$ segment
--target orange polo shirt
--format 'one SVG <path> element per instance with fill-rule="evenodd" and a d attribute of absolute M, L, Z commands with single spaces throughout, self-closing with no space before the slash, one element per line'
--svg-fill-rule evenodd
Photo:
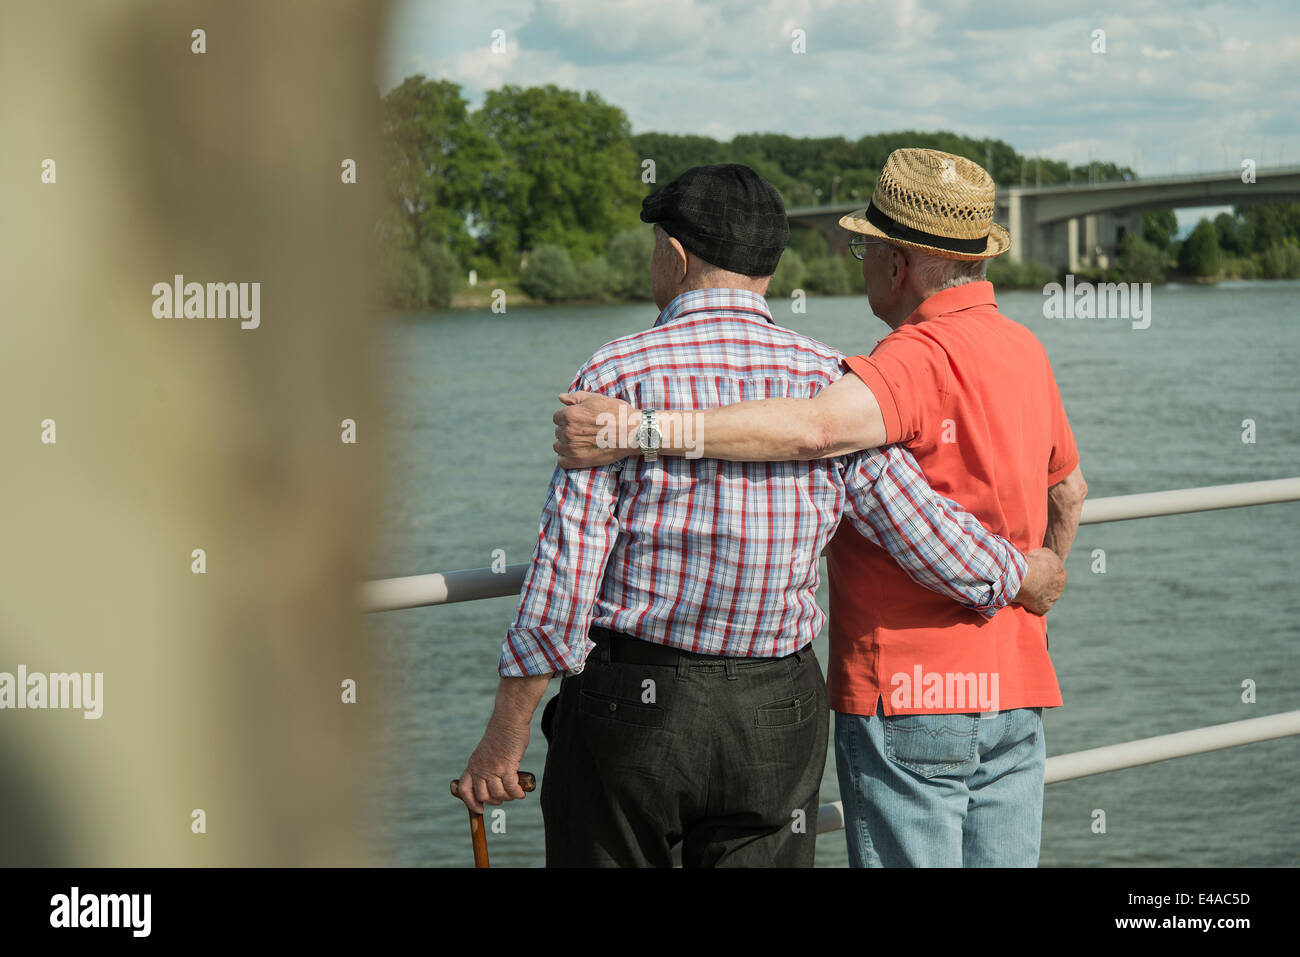
<path fill-rule="evenodd" d="M 924 301 L 905 323 L 885 337 L 869 355 L 847 359 L 848 366 L 868 385 L 881 406 L 889 443 L 900 443 L 910 450 L 935 490 L 963 505 L 989 528 L 1026 552 L 1042 545 L 1047 524 L 1047 488 L 1065 478 L 1078 466 L 1078 452 L 1044 347 L 1030 331 L 998 313 L 992 283 L 976 282 L 938 292 Z M 842 522 L 828 554 L 831 608 L 829 683 L 831 708 L 840 712 L 874 716 L 879 696 L 883 696 L 885 714 L 958 713 L 1059 706 L 1063 701 L 1046 646 L 1045 620 L 1013 604 L 990 620 L 914 583 L 889 555 Z"/>

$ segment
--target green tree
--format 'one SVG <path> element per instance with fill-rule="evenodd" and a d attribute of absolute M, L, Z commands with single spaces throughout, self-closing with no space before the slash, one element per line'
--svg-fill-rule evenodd
<path fill-rule="evenodd" d="M 1163 210 L 1144 213 L 1142 223 L 1142 238 L 1158 250 L 1164 251 L 1168 250 L 1177 232 L 1177 218 L 1173 210 Z"/>
<path fill-rule="evenodd" d="M 808 261 L 804 284 L 809 292 L 825 295 L 849 295 L 853 290 L 848 275 L 837 258 L 825 256 Z"/>
<path fill-rule="evenodd" d="M 1260 278 L 1261 272 L 1260 265 L 1254 257 L 1242 256 L 1225 261 L 1225 272 L 1233 278 L 1247 280 Z"/>
<path fill-rule="evenodd" d="M 1179 252 L 1179 267 L 1182 272 L 1199 277 L 1210 277 L 1218 275 L 1220 271 L 1220 252 L 1215 226 L 1207 219 L 1202 219 L 1183 244 Z"/>
<path fill-rule="evenodd" d="M 1217 215 L 1213 221 L 1220 247 L 1223 251 L 1234 254 L 1242 252 L 1238 232 L 1238 221 L 1236 215 L 1225 212 Z"/>
<path fill-rule="evenodd" d="M 1033 260 L 1015 262 L 1004 255 L 993 259 L 987 269 L 987 278 L 998 289 L 1040 289 L 1057 278 L 1052 269 L 1039 261 Z"/>
<path fill-rule="evenodd" d="M 824 257 L 828 254 L 828 242 L 824 233 L 817 229 L 808 227 L 791 227 L 788 248 L 795 250 L 807 261 Z"/>
<path fill-rule="evenodd" d="M 412 309 L 427 305 L 430 299 L 431 283 L 428 271 L 414 250 L 409 247 L 398 246 L 377 250 L 373 263 L 372 274 L 374 285 L 373 295 L 378 303 L 403 309 Z"/>
<path fill-rule="evenodd" d="M 638 160 L 631 146 L 629 124 L 623 111 L 590 92 L 584 95 L 552 86 L 525 88 L 509 86 L 488 93 L 474 121 L 502 150 L 504 164 L 488 173 L 481 185 L 479 210 L 486 243 L 500 259 L 510 252 L 523 252 L 548 244 L 566 248 L 582 260 L 602 252 L 612 235 L 636 223 L 644 188 L 640 181 Z"/>
<path fill-rule="evenodd" d="M 1242 224 L 1241 230 L 1242 240 L 1249 239 L 1251 246 L 1243 245 L 1243 250 L 1262 252 L 1290 240 L 1300 240 L 1300 204 L 1257 204 L 1237 208 L 1237 212 Z"/>
<path fill-rule="evenodd" d="M 729 146 L 709 137 L 648 132 L 631 137 L 631 144 L 636 157 L 639 171 L 644 160 L 653 160 L 655 180 L 649 187 L 651 192 L 671 181 L 688 169 L 703 165 L 713 165 L 731 162 Z"/>
<path fill-rule="evenodd" d="M 851 293 L 865 293 L 865 281 L 862 273 L 863 263 L 850 254 L 837 257 L 838 263 L 845 276 L 849 289 Z"/>
<path fill-rule="evenodd" d="M 812 206 L 821 205 L 819 198 L 816 194 L 814 187 L 804 182 L 796 182 L 781 190 L 783 201 L 787 209 L 795 209 Z"/>
<path fill-rule="evenodd" d="M 1289 279 L 1300 278 L 1300 248 L 1294 242 L 1286 241 L 1270 247 L 1258 255 L 1259 272 L 1265 279 Z"/>
<path fill-rule="evenodd" d="M 849 140 L 842 136 L 809 138 L 770 133 L 741 134 L 726 143 L 704 136 L 645 133 L 632 136 L 625 114 L 596 95 L 548 87 L 507 87 L 488 93 L 482 109 L 471 114 L 457 84 L 412 75 L 382 98 L 384 203 L 375 233 L 377 295 L 397 305 L 448 301 L 467 263 L 486 277 L 515 275 L 528 251 L 550 246 L 567 250 L 573 278 L 565 295 L 649 297 L 649 231 L 633 231 L 641 197 L 693 166 L 733 162 L 748 165 L 774 185 L 789 206 L 866 202 L 889 151 L 906 146 L 929 147 L 968 157 L 988 169 L 998 183 L 1131 178 L 1132 171 L 1109 162 L 1071 168 L 1066 163 L 1022 156 L 1006 143 L 947 132 L 894 131 Z M 1248 208 L 1238 213 L 1235 246 L 1243 259 L 1300 236 L 1300 205 Z M 817 236 L 795 235 L 775 288 L 841 289 Z M 1167 212 L 1148 215 L 1143 228 L 1159 250 L 1172 251 L 1176 220 Z M 552 282 L 533 273 L 532 281 L 550 297 L 568 281 L 560 263 L 561 275 Z M 834 269 L 860 289 L 857 264 L 841 257 Z M 642 160 L 654 160 L 655 182 L 641 183 Z M 1231 248 L 1226 219 L 1220 219 L 1224 248 Z M 1285 253 L 1274 264 L 1286 268 Z"/>
<path fill-rule="evenodd" d="M 768 291 L 768 297 L 787 297 L 797 288 L 802 288 L 807 274 L 807 268 L 801 256 L 794 250 L 787 248 L 781 257 Z"/>
<path fill-rule="evenodd" d="M 606 300 L 614 296 L 618 277 L 604 256 L 598 256 L 576 265 L 578 280 L 575 298 Z"/>
<path fill-rule="evenodd" d="M 742 134 L 725 143 L 707 137 L 649 133 L 639 134 L 632 140 L 639 158 L 655 159 L 657 184 L 664 184 L 694 166 L 735 162 L 750 166 L 778 189 L 789 206 L 859 201 L 864 203 L 871 193 L 878 173 L 890 151 L 910 146 L 938 149 L 967 157 L 987 169 L 999 185 L 1019 185 L 1023 176 L 1028 183 L 1086 182 L 1090 176 L 1097 181 L 1135 178 L 1132 169 L 1103 161 L 1071 169 L 1066 163 L 1022 156 L 1004 141 L 972 138 L 949 132 L 899 131 L 867 135 L 853 142 L 841 137 L 805 138 L 769 133 Z"/>
<path fill-rule="evenodd" d="M 537 299 L 554 302 L 578 297 L 582 291 L 580 275 L 568 251 L 561 247 L 549 244 L 541 244 L 528 254 L 526 267 L 520 273 L 520 286 L 527 295 Z"/>
<path fill-rule="evenodd" d="M 650 268 L 655 242 L 653 231 L 650 227 L 642 225 L 619 233 L 610 241 L 607 258 L 614 275 L 614 294 L 621 298 L 647 300 L 652 298 L 651 291 Z"/>
<path fill-rule="evenodd" d="M 444 245 L 427 240 L 420 245 L 419 258 L 429 277 L 429 291 L 426 300 L 427 304 L 442 308 L 450 306 L 454 293 L 464 284 L 465 279 L 461 265 L 455 255 Z"/>
<path fill-rule="evenodd" d="M 420 75 L 409 77 L 382 98 L 381 142 L 388 237 L 392 243 L 417 248 L 429 241 L 446 245 L 467 259 L 474 243 L 467 224 L 475 212 L 485 170 L 501 164 L 500 150 L 471 121 L 458 85 L 447 81 L 432 81 Z"/>
<path fill-rule="evenodd" d="M 1118 268 L 1125 282 L 1163 282 L 1165 277 L 1164 263 L 1166 255 L 1154 245 L 1135 232 L 1125 232 L 1120 244 Z"/>

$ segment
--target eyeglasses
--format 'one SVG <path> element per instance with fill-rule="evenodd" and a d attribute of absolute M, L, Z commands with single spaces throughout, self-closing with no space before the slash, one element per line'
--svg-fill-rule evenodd
<path fill-rule="evenodd" d="M 855 238 L 849 242 L 848 247 L 855 258 L 860 261 L 864 259 L 865 255 L 865 248 L 870 245 L 887 245 L 889 244 L 879 240 L 863 240 Z"/>

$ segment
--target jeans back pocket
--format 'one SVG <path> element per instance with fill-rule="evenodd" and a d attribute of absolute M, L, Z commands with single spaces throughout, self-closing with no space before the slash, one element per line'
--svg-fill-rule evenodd
<path fill-rule="evenodd" d="M 889 760 L 925 778 L 953 773 L 968 766 L 973 770 L 979 733 L 979 718 L 969 714 L 943 714 L 939 715 L 900 715 L 882 718 L 884 725 L 885 753 Z"/>

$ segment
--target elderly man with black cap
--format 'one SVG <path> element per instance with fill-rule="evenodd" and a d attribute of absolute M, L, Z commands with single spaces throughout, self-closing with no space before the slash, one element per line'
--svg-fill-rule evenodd
<path fill-rule="evenodd" d="M 645 200 L 641 219 L 656 225 L 651 284 L 660 313 L 652 328 L 602 346 L 579 371 L 570 388 L 626 400 L 639 408 L 639 461 L 554 473 L 515 620 L 503 643 L 495 711 L 458 784 L 470 810 L 524 796 L 516 781 L 532 717 L 552 676 L 564 676 L 541 721 L 549 744 L 541 795 L 549 866 L 667 866 L 679 841 L 686 866 L 812 865 L 829 723 L 825 683 L 811 644 L 825 618 L 815 601 L 819 555 L 844 514 L 863 537 L 886 550 L 913 580 L 980 616 L 991 616 L 1012 599 L 1049 604 L 1061 590 L 1061 563 L 1038 554 L 1031 560 L 929 487 L 908 452 L 895 448 L 814 462 L 746 464 L 657 455 L 665 410 L 719 406 L 748 399 L 812 396 L 841 376 L 841 356 L 833 349 L 775 325 L 763 296 L 789 236 L 784 208 L 776 190 L 745 166 L 693 168 Z"/>

